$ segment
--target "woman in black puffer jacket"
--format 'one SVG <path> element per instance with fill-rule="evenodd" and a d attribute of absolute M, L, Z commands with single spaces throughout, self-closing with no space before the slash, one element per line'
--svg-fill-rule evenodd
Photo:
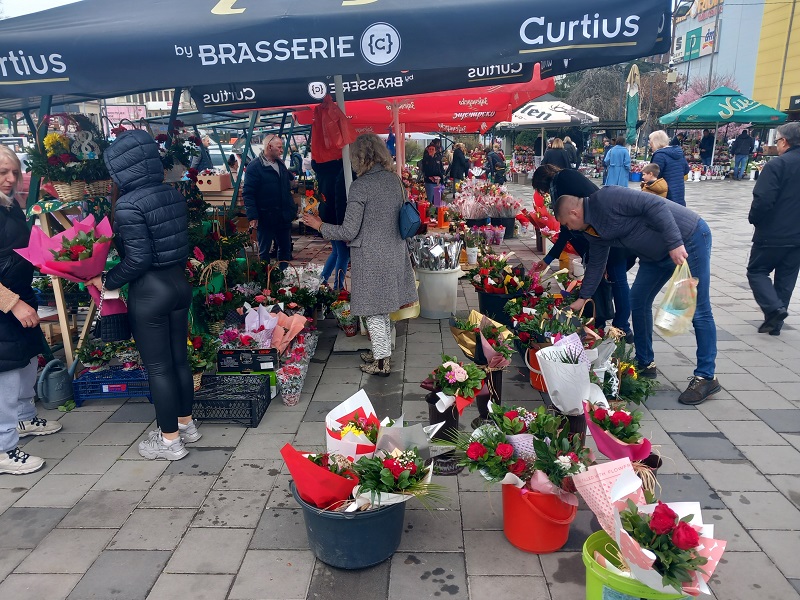
<path fill-rule="evenodd" d="M 115 243 L 123 260 L 102 277 L 91 281 L 96 287 L 116 290 L 129 283 L 128 308 L 132 333 L 147 371 L 159 429 L 139 444 L 139 452 L 144 458 L 176 460 L 188 454 L 183 443 L 198 441 L 200 435 L 192 419 L 193 383 L 187 356 L 188 315 L 191 299 L 191 288 L 184 271 L 189 252 L 187 202 L 175 188 L 163 183 L 163 170 L 156 141 L 144 131 L 136 130 L 121 134 L 103 155 L 112 178 L 122 193 L 116 204 L 114 218 Z"/>

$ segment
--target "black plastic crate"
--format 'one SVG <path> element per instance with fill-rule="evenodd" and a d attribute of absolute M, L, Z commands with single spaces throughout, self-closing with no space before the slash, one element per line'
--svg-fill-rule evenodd
<path fill-rule="evenodd" d="M 192 417 L 201 421 L 213 421 L 236 422 L 253 428 L 257 427 L 266 412 L 272 398 L 272 387 L 275 376 L 274 372 L 270 374 L 203 374 L 201 389 L 195 393 Z"/>
<path fill-rule="evenodd" d="M 73 381 L 73 396 L 76 406 L 81 406 L 85 401 L 90 400 L 113 398 L 131 398 L 144 397 L 152 401 L 146 369 L 140 368 L 125 371 L 122 366 L 112 366 L 105 370 L 99 371 L 86 371 Z"/>

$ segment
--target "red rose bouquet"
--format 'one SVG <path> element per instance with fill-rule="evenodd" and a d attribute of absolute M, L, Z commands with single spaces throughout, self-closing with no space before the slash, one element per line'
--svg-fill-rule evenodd
<path fill-rule="evenodd" d="M 587 425 L 596 443 L 598 450 L 606 456 L 614 460 L 627 457 L 632 461 L 640 461 L 645 459 L 650 455 L 652 448 L 649 440 L 639 434 L 641 411 L 607 410 L 584 402 L 584 411 L 587 418 Z"/>
<path fill-rule="evenodd" d="M 325 454 L 317 455 L 305 455 L 287 443 L 280 451 L 295 484 L 299 496 L 306 502 L 322 509 L 334 509 L 347 501 L 359 480 L 352 468 L 352 463 L 347 459 L 338 455 Z"/>
<path fill-rule="evenodd" d="M 699 517 L 700 503 L 679 503 L 672 505 L 659 502 L 655 505 L 638 506 L 631 500 L 627 500 L 627 508 L 618 512 L 616 522 L 618 543 L 622 554 L 635 578 L 659 592 L 697 595 L 702 592 L 708 593 L 707 583 L 724 551 L 727 542 L 713 539 L 713 526 L 704 525 Z M 695 514 L 687 513 L 696 510 Z"/>
<path fill-rule="evenodd" d="M 471 471 L 478 470 L 485 479 L 490 482 L 501 482 L 510 473 L 522 479 L 527 478 L 530 474 L 530 464 L 522 458 L 515 455 L 514 447 L 507 440 L 506 434 L 492 425 L 482 425 L 471 434 L 463 433 L 458 433 L 453 441 L 457 449 L 461 451 L 462 457 L 459 461 L 459 465 L 465 466 Z"/>
<path fill-rule="evenodd" d="M 94 231 L 79 231 L 71 240 L 65 237 L 61 238 L 61 248 L 48 250 L 53 254 L 54 261 L 65 262 L 85 260 L 91 258 L 93 254 L 95 244 L 103 244 L 110 241 L 112 238 L 101 235 L 97 236 Z"/>
<path fill-rule="evenodd" d="M 397 450 L 389 455 L 379 451 L 374 457 L 363 457 L 353 464 L 353 468 L 360 480 L 360 484 L 354 492 L 357 501 L 350 508 L 359 507 L 368 504 L 376 507 L 403 502 L 415 497 L 425 504 L 432 505 L 444 499 L 444 487 L 431 484 L 432 468 L 425 465 L 416 448 L 403 451 Z"/>

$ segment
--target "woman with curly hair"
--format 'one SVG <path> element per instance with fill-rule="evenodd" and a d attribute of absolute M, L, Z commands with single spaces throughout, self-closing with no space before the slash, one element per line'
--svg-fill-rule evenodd
<path fill-rule="evenodd" d="M 365 134 L 358 137 L 351 146 L 352 166 L 358 177 L 349 188 L 346 210 L 343 223 L 339 225 L 324 223 L 315 215 L 303 214 L 303 223 L 321 232 L 324 239 L 348 241 L 351 251 L 351 309 L 354 314 L 365 318 L 371 336 L 372 350 L 361 355 L 365 363 L 360 369 L 366 373 L 384 376 L 390 375 L 391 335 L 389 314 L 417 301 L 415 279 L 405 240 L 401 236 L 399 228 L 399 213 L 405 198 L 402 182 L 393 171 L 393 161 L 383 140 L 373 134 Z"/>

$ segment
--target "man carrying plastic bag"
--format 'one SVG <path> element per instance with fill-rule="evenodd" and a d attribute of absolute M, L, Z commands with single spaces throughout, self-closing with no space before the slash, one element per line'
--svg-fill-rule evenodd
<path fill-rule="evenodd" d="M 639 269 L 631 290 L 631 306 L 637 362 L 641 376 L 656 378 L 652 338 L 653 334 L 653 302 L 659 291 L 670 279 L 678 266 L 686 264 L 696 280 L 696 287 L 690 280 L 680 279 L 678 305 L 689 307 L 696 293 L 696 306 L 692 321 L 697 342 L 697 364 L 687 389 L 678 398 L 682 404 L 697 405 L 722 389 L 715 376 L 716 330 L 710 302 L 710 258 L 712 243 L 711 232 L 707 224 L 699 215 L 685 207 L 642 192 L 617 186 L 603 188 L 586 198 L 565 195 L 556 200 L 554 211 L 560 223 L 582 234 L 590 245 L 590 256 L 578 300 L 571 305 L 572 310 L 580 310 L 587 299 L 593 295 L 603 275 L 610 247 L 625 248 L 639 257 Z"/>

